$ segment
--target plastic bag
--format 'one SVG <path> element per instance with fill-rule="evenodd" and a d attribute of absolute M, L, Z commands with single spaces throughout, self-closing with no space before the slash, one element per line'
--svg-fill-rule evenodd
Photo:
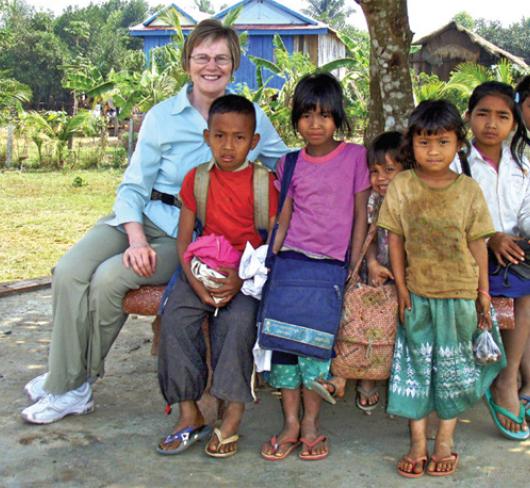
<path fill-rule="evenodd" d="M 473 350 L 475 361 L 479 364 L 488 364 L 500 361 L 502 357 L 502 353 L 501 351 L 495 342 L 491 333 L 489 330 L 481 330 L 475 337 L 473 343 Z"/>

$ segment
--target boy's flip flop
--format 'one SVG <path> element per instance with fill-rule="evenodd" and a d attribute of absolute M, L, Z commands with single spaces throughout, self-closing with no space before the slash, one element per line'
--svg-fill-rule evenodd
<path fill-rule="evenodd" d="M 494 402 L 492 396 L 490 389 L 487 389 L 484 396 L 489 410 L 496 427 L 498 428 L 502 435 L 511 440 L 515 440 L 519 441 L 528 439 L 530 436 L 530 430 L 528 429 L 517 432 L 513 432 L 504 427 L 497 416 L 497 414 L 501 414 L 515 423 L 522 426 L 525 419 L 525 408 L 521 403 L 519 416 L 517 416 Z"/>
<path fill-rule="evenodd" d="M 212 439 L 214 435 L 218 438 L 218 443 L 214 450 L 211 450 L 209 447 L 210 442 L 207 443 L 204 450 L 206 454 L 212 457 L 219 458 L 225 458 L 233 456 L 237 453 L 237 443 L 239 439 L 239 435 L 235 434 L 229 437 L 224 438 L 221 431 L 217 428 L 213 429 Z M 226 452 L 220 452 L 221 447 L 232 443 L 236 444 L 234 450 Z"/>
<path fill-rule="evenodd" d="M 269 445 L 273 448 L 271 453 L 265 453 L 262 449 L 260 453 L 262 457 L 268 461 L 277 461 L 282 460 L 288 457 L 300 444 L 299 439 L 290 438 L 286 438 L 279 442 L 278 441 L 278 436 L 274 435 L 269 441 Z M 278 453 L 281 447 L 288 444 L 292 444 L 283 452 L 279 456 Z"/>
<path fill-rule="evenodd" d="M 209 437 L 212 431 L 211 427 L 207 425 L 204 425 L 199 427 L 187 427 L 169 435 L 160 442 L 156 449 L 159 454 L 164 455 L 173 455 L 181 453 L 198 441 L 203 440 Z M 179 442 L 178 446 L 173 449 L 170 446 L 178 441 Z"/>
<path fill-rule="evenodd" d="M 317 393 L 323 399 L 332 405 L 336 405 L 336 399 L 334 398 L 336 390 L 335 384 L 323 379 L 314 380 L 311 384 L 311 389 Z M 326 386 L 328 386 L 332 388 L 331 392 Z"/>

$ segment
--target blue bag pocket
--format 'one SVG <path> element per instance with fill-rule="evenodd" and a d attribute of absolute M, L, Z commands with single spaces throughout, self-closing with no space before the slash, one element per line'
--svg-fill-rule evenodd
<path fill-rule="evenodd" d="M 279 255 L 274 261 L 273 268 L 265 289 L 258 320 L 259 330 L 259 345 L 264 348 L 304 356 L 326 359 L 332 358 L 335 339 L 340 322 L 344 287 L 347 271 L 343 264 L 327 260 L 302 259 Z"/>

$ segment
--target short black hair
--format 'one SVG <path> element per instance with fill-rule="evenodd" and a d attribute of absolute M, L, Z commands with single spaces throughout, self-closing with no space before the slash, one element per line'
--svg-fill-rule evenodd
<path fill-rule="evenodd" d="M 297 130 L 297 125 L 303 114 L 314 110 L 319 106 L 322 111 L 329 112 L 333 117 L 336 128 L 347 134 L 351 132 L 351 128 L 344 109 L 343 94 L 341 85 L 335 77 L 331 74 L 322 72 L 307 75 L 300 79 L 294 91 L 293 104 L 291 119 L 292 125 L 295 131 Z"/>
<path fill-rule="evenodd" d="M 457 108 L 450 102 L 444 99 L 436 99 L 434 100 L 425 100 L 419 103 L 410 115 L 408 122 L 408 127 L 405 133 L 403 142 L 398 159 L 405 167 L 415 167 L 415 162 L 413 146 L 413 136 L 425 133 L 430 136 L 444 131 L 455 132 L 458 143 L 467 148 L 469 144 L 466 137 L 467 131 L 463 120 Z"/>
<path fill-rule="evenodd" d="M 256 112 L 253 103 L 244 97 L 239 95 L 230 94 L 224 95 L 214 100 L 209 109 L 208 114 L 208 127 L 210 127 L 210 122 L 213 115 L 217 114 L 236 113 L 248 116 L 252 121 L 252 132 L 254 132 L 256 128 Z"/>
<path fill-rule="evenodd" d="M 367 161 L 369 166 L 377 164 L 384 164 L 386 154 L 388 154 L 395 160 L 397 160 L 398 151 L 403 141 L 403 136 L 401 132 L 395 131 L 388 131 L 382 133 L 375 137 L 369 145 L 367 151 Z"/>

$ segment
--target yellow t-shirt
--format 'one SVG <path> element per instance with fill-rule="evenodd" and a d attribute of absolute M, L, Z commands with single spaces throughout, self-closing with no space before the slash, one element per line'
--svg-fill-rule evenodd
<path fill-rule="evenodd" d="M 478 267 L 468 247 L 468 242 L 492 235 L 495 231 L 486 203 L 479 185 L 472 179 L 464 175 L 459 175 L 457 179 L 445 188 L 431 188 L 419 178 L 412 169 L 400 173 L 394 178 L 389 187 L 380 210 L 377 225 L 403 237 L 406 256 L 406 283 L 409 290 L 418 295 L 433 298 L 456 298 L 475 299 L 477 295 L 478 279 Z"/>

